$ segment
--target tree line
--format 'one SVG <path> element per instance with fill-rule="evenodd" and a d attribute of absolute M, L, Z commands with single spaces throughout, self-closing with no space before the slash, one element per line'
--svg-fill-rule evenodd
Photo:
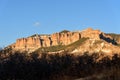
<path fill-rule="evenodd" d="M 5 57 L 1 56 L 1 54 L 6 54 L 1 52 L 0 55 L 0 80 L 37 80 L 73 80 L 77 78 L 80 78 L 90 76 L 96 74 L 104 74 L 107 76 L 104 76 L 100 79 L 95 78 L 91 80 L 120 80 L 120 76 L 119 78 L 120 72 L 120 56 L 117 54 L 113 55 L 112 57 L 104 56 L 101 59 L 101 55 L 94 53 L 91 55 L 90 56 L 87 52 L 83 55 L 76 56 L 67 52 L 65 52 L 61 54 L 57 54 L 57 53 L 53 55 L 53 54 L 42 53 L 40 54 L 36 53 L 32 53 L 28 55 L 26 55 L 25 51 L 24 53 L 16 52 L 13 54 L 9 54 L 9 56 Z"/>

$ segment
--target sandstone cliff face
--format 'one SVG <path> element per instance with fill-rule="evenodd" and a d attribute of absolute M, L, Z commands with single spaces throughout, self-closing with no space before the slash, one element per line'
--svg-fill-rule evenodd
<path fill-rule="evenodd" d="M 88 29 L 81 31 L 81 35 L 82 39 L 84 36 L 86 38 L 87 37 L 91 39 L 101 40 L 100 39 L 99 35 L 102 33 L 100 30 L 93 30 L 92 28 L 88 28 Z"/>
<path fill-rule="evenodd" d="M 67 45 L 72 43 L 80 39 L 81 37 L 80 33 L 78 32 L 69 32 L 65 33 L 56 33 L 51 35 L 52 43 L 52 45 L 61 45 L 59 44 L 63 45 Z"/>
<path fill-rule="evenodd" d="M 27 37 L 29 38 L 24 38 L 18 39 L 17 38 L 16 43 L 11 46 L 12 48 L 12 49 L 25 51 L 26 50 L 27 51 L 31 49 L 32 51 L 32 49 L 36 49 L 42 46 L 40 42 L 40 38 L 38 37 L 33 37 L 35 38 L 31 37 Z"/>
<path fill-rule="evenodd" d="M 67 45 L 72 43 L 80 39 L 81 37 L 80 33 L 78 32 L 68 32 L 66 33 L 55 33 L 51 35 L 45 35 L 37 36 L 37 35 L 33 37 L 32 37 L 25 38 L 17 39 L 15 44 L 11 45 L 12 49 L 16 50 L 27 51 L 33 51 L 41 47 L 47 47 L 59 45 Z"/>
<path fill-rule="evenodd" d="M 16 43 L 15 43 L 11 45 L 9 45 L 13 48 L 11 49 L 22 51 L 26 51 L 31 52 L 39 48 L 43 47 L 47 47 L 59 45 L 68 45 L 81 39 L 82 38 L 90 38 L 87 40 L 88 41 L 83 44 L 85 45 L 80 46 L 79 49 L 75 49 L 79 51 L 79 52 L 83 51 L 81 52 L 85 52 L 89 51 L 90 53 L 93 52 L 97 52 L 102 51 L 107 53 L 108 52 L 113 52 L 113 50 L 117 52 L 116 49 L 120 50 L 119 49 L 119 48 L 115 46 L 116 44 L 115 40 L 110 36 L 109 35 L 105 35 L 104 33 L 99 30 L 94 30 L 90 28 L 89 28 L 85 30 L 78 32 L 80 31 L 74 32 L 69 32 L 69 31 L 60 33 L 56 33 L 49 35 L 35 35 L 30 37 L 18 39 L 16 41 Z M 102 39 L 103 43 L 95 44 L 97 40 L 98 42 L 101 41 Z M 109 47 L 107 48 L 103 48 L 103 44 L 104 46 L 105 47 Z M 111 48 L 108 46 L 112 46 Z M 76 50 L 72 51 L 75 52 L 75 51 Z"/>

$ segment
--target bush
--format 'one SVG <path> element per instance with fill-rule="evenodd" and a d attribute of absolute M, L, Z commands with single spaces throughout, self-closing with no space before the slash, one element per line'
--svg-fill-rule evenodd
<path fill-rule="evenodd" d="M 118 80 L 120 79 L 119 74 L 120 76 L 120 59 L 119 55 L 115 54 L 112 58 L 112 59 L 108 57 L 103 57 L 101 60 L 97 61 L 97 60 L 100 56 L 97 54 L 89 55 L 85 54 L 81 56 L 75 56 L 71 54 L 67 53 L 61 54 L 53 54 L 55 55 L 45 53 L 40 55 L 41 54 L 36 53 L 32 53 L 30 56 L 26 55 L 26 53 L 21 53 L 17 52 L 13 54 L 12 54 L 8 57 L 4 58 L 1 62 L 0 60 L 0 80 L 33 80 L 31 79 L 40 80 L 73 80 L 77 78 L 82 78 L 90 76 L 97 75 L 93 77 L 94 80 Z M 101 74 L 105 75 L 103 76 L 99 79 L 96 77 L 100 74 Z M 92 77 L 90 79 L 92 80 Z"/>

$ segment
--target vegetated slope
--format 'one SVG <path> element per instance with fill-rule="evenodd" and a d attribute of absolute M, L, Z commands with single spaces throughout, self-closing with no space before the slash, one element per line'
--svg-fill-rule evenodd
<path fill-rule="evenodd" d="M 60 32 L 51 34 L 49 35 L 38 35 L 36 34 L 26 38 L 21 38 L 16 40 L 15 44 L 12 44 L 11 46 L 7 46 L 13 49 L 12 50 L 16 51 L 22 51 L 20 52 L 28 51 L 26 52 L 31 53 L 35 51 L 36 52 L 44 52 L 55 53 L 59 52 L 59 53 L 64 51 L 68 51 L 72 53 L 86 53 L 84 52 L 92 53 L 96 52 L 98 53 L 103 52 L 101 53 L 106 53 L 111 55 L 113 53 L 120 53 L 120 46 L 119 48 L 120 40 L 120 35 L 112 34 L 106 34 L 103 32 L 99 30 L 95 30 L 91 28 L 86 29 L 81 31 L 74 32 L 71 32 L 67 30 L 64 30 Z"/>
<path fill-rule="evenodd" d="M 73 43 L 66 46 L 65 50 L 66 50 L 70 52 L 77 48 L 78 47 L 85 43 L 85 41 L 86 41 L 90 38 L 81 38 L 81 39 Z"/>
<path fill-rule="evenodd" d="M 114 45 L 111 43 L 109 43 L 103 40 L 91 40 L 89 39 L 85 41 L 85 43 L 78 47 L 72 52 L 76 53 L 74 52 L 79 53 L 83 53 L 88 52 L 89 54 L 94 53 L 105 53 L 103 54 L 111 56 L 115 53 L 118 53 L 119 55 L 120 51 L 120 47 L 116 46 L 118 45 Z"/>
<path fill-rule="evenodd" d="M 102 39 L 97 40 L 95 39 L 85 38 L 81 38 L 81 39 L 75 42 L 68 45 L 60 45 L 47 47 L 43 47 L 36 50 L 35 52 L 43 52 L 56 53 L 60 53 L 64 51 L 67 51 L 71 53 L 77 55 L 75 54 L 80 55 L 81 55 L 87 52 L 88 53 L 90 54 L 95 53 L 105 53 L 103 54 L 111 56 L 115 53 L 118 53 L 119 55 L 120 51 L 120 47 L 117 45 L 115 45 L 106 41 Z"/>
<path fill-rule="evenodd" d="M 60 45 L 47 47 L 43 47 L 36 50 L 35 52 L 52 52 L 65 51 L 69 51 L 70 52 L 77 48 L 79 46 L 83 44 L 88 38 L 81 38 L 81 39 L 75 42 L 68 45 Z"/>

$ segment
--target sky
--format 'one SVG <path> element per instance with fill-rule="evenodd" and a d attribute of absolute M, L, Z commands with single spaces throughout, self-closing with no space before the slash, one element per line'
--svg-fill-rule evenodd
<path fill-rule="evenodd" d="M 120 4 L 120 0 L 0 0 L 0 47 L 4 47 L 13 43 L 17 40 L 16 39 L 29 36 L 35 34 L 49 34 L 61 31 L 62 30 L 68 30 L 73 31 L 87 29 L 85 28 L 91 27 L 94 29 L 99 29 L 104 32 L 109 33 L 115 33 L 120 34 Z"/>

